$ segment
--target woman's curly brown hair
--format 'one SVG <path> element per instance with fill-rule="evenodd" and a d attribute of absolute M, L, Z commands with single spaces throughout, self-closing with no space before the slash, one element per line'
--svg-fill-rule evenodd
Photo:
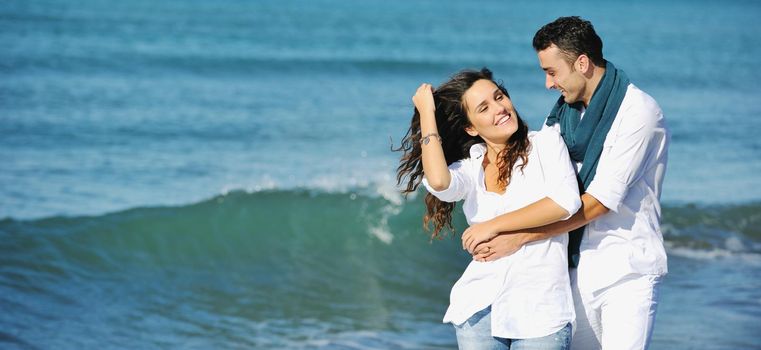
<path fill-rule="evenodd" d="M 507 90 L 500 84 L 494 81 L 490 70 L 484 68 L 479 71 L 471 70 L 464 70 L 458 73 L 434 90 L 435 116 L 447 165 L 469 157 L 469 149 L 475 144 L 485 142 L 480 136 L 471 136 L 464 130 L 471 125 L 464 104 L 463 97 L 466 91 L 477 81 L 483 79 L 491 81 L 509 98 Z M 423 178 L 420 119 L 419 111 L 415 109 L 412 117 L 411 124 L 399 148 L 394 150 L 403 152 L 397 171 L 397 186 L 406 181 L 406 187 L 401 190 L 405 196 L 416 191 Z M 528 155 L 530 148 L 528 137 L 528 127 L 518 115 L 518 129 L 507 141 L 506 147 L 498 155 L 497 166 L 499 170 L 498 184 L 504 188 L 509 184 L 514 166 L 519 158 L 523 161 L 519 167 L 521 172 L 528 162 Z M 451 221 L 455 203 L 444 202 L 427 192 L 425 199 L 427 210 L 422 222 L 426 230 L 433 224 L 432 238 L 441 238 L 440 232 L 444 228 L 454 231 Z"/>

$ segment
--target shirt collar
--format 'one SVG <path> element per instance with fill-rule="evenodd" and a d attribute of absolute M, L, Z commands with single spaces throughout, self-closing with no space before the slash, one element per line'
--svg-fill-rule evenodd
<path fill-rule="evenodd" d="M 470 150 L 469 151 L 471 160 L 472 159 L 480 159 L 486 152 L 486 147 L 485 143 L 479 143 L 471 146 Z"/>

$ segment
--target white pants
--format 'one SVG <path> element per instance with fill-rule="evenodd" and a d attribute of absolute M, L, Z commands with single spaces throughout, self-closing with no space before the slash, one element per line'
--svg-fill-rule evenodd
<path fill-rule="evenodd" d="M 573 295 L 576 313 L 576 323 L 574 327 L 575 332 L 572 338 L 571 350 L 593 350 L 597 349 L 614 350 L 643 350 L 648 348 L 656 313 L 661 276 L 649 275 L 629 275 L 609 287 L 593 292 L 585 292 L 583 286 L 579 287 L 577 283 L 576 269 L 572 268 L 570 272 Z"/>

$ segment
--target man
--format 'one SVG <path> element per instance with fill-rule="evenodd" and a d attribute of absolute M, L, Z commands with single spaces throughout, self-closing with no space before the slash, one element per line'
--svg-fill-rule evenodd
<path fill-rule="evenodd" d="M 577 319 L 572 348 L 581 350 L 600 349 L 646 349 L 649 343 L 656 311 L 660 281 L 667 272 L 667 260 L 659 225 L 661 212 L 659 200 L 666 167 L 669 136 L 661 110 L 651 97 L 630 83 L 625 73 L 603 58 L 601 40 L 590 23 L 577 17 L 562 17 L 542 27 L 532 40 L 541 66 L 545 72 L 547 89 L 558 89 L 562 95 L 548 117 L 544 128 L 554 128 L 562 134 L 578 172 L 581 191 L 582 208 L 568 220 L 523 232 L 504 233 L 473 248 L 475 259 L 491 260 L 511 254 L 524 244 L 573 230 L 569 240 L 569 262 Z"/>

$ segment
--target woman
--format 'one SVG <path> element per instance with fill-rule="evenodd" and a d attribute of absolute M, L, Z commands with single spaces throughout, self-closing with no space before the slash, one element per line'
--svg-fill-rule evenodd
<path fill-rule="evenodd" d="M 415 109 L 411 124 L 400 149 L 404 151 L 396 178 L 400 184 L 407 177 L 405 193 L 414 192 L 422 181 L 429 192 L 424 200 L 428 209 L 423 221 L 426 227 L 433 223 L 432 238 L 440 237 L 440 231 L 445 227 L 452 230 L 451 215 L 457 201 L 463 200 L 463 210 L 470 227 L 463 235 L 463 246 L 471 252 L 478 249 L 478 243 L 489 240 L 500 232 L 539 226 L 568 218 L 580 208 L 580 202 L 576 178 L 564 143 L 559 134 L 551 130 L 530 133 L 514 108 L 505 88 L 493 80 L 491 72 L 485 68 L 480 71 L 462 71 L 433 91 L 430 84 L 421 84 L 413 98 Z M 449 307 L 443 320 L 454 324 L 460 349 L 567 349 L 570 343 L 571 323 L 575 318 L 567 268 L 567 235 L 559 235 L 553 238 L 524 245 L 512 255 L 490 262 L 472 261 L 451 291 Z"/>

